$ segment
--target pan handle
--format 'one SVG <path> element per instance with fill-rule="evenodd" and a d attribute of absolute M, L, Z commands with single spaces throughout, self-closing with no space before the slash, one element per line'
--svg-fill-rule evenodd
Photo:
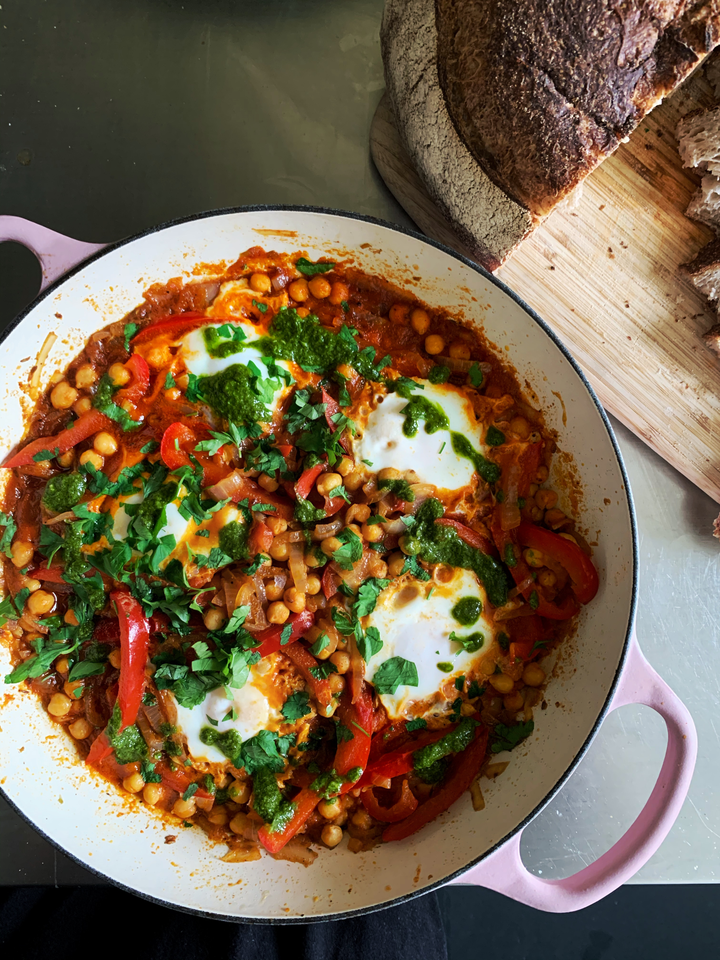
<path fill-rule="evenodd" d="M 107 245 L 82 242 L 65 236 L 33 222 L 19 217 L 4 215 L 0 217 L 0 241 L 17 241 L 33 252 L 39 261 L 42 269 L 41 291 L 72 268 Z"/>
<path fill-rule="evenodd" d="M 638 703 L 649 706 L 662 716 L 667 726 L 668 740 L 664 761 L 656 784 L 645 806 L 627 832 L 600 858 L 569 878 L 558 880 L 540 879 L 526 870 L 520 855 L 521 831 L 475 867 L 452 882 L 476 884 L 503 894 L 519 902 L 548 912 L 561 913 L 582 909 L 602 899 L 632 877 L 657 850 L 677 818 L 690 786 L 697 754 L 697 734 L 689 711 L 649 664 L 641 652 L 633 631 L 626 662 L 619 684 L 610 706 L 611 710 L 627 704 Z"/>

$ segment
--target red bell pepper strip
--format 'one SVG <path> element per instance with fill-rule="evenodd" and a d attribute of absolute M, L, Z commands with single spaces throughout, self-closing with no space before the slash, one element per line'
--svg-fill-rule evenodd
<path fill-rule="evenodd" d="M 118 619 L 114 618 L 104 618 L 99 620 L 93 632 L 93 639 L 99 642 L 112 642 L 120 639 L 120 624 Z M 169 620 L 165 614 L 159 613 L 155 613 L 148 619 L 149 629 L 149 634 L 152 635 L 168 631 L 169 625 Z"/>
<path fill-rule="evenodd" d="M 48 437 L 43 437 L 32 441 L 2 465 L 6 468 L 11 468 L 33 464 L 33 456 L 43 451 L 57 452 L 57 455 L 63 454 L 84 440 L 101 430 L 111 429 L 113 425 L 111 420 L 103 414 L 96 410 L 92 410 L 82 416 L 66 429 L 55 435 Z"/>
<path fill-rule="evenodd" d="M 93 742 L 85 761 L 87 765 L 92 766 L 97 768 L 113 753 L 113 749 L 105 732 L 103 730 Z"/>
<path fill-rule="evenodd" d="M 418 801 L 410 789 L 407 779 L 403 779 L 400 798 L 390 807 L 382 807 L 373 793 L 373 788 L 368 788 L 362 792 L 360 799 L 367 812 L 376 820 L 387 823 L 394 823 L 404 820 L 418 808 Z"/>
<path fill-rule="evenodd" d="M 208 317 L 198 312 L 187 312 L 187 313 L 171 316 L 163 317 L 145 327 L 132 338 L 131 342 L 133 346 L 147 342 L 161 335 L 170 335 L 173 339 L 177 339 L 185 333 L 210 321 Z"/>
<path fill-rule="evenodd" d="M 121 718 L 120 731 L 135 723 L 140 705 L 145 684 L 145 669 L 147 662 L 150 624 L 144 614 L 140 603 L 126 590 L 116 590 L 111 593 L 111 598 L 117 607 L 120 632 L 121 660 L 118 699 Z"/>
<path fill-rule="evenodd" d="M 334 515 L 347 504 L 347 502 L 344 497 L 335 497 L 328 500 L 327 496 L 324 500 L 325 517 L 327 518 Z"/>
<path fill-rule="evenodd" d="M 326 467 L 325 463 L 319 463 L 314 466 L 303 471 L 294 488 L 297 497 L 304 499 L 308 498 L 313 488 L 313 486 L 318 476 L 325 471 Z"/>
<path fill-rule="evenodd" d="M 332 693 L 327 679 L 317 679 L 311 671 L 319 666 L 318 662 L 305 646 L 296 643 L 287 645 L 281 648 L 283 653 L 293 662 L 311 689 L 313 697 L 321 706 L 325 707 L 329 705 L 332 699 Z"/>
<path fill-rule="evenodd" d="M 505 622 L 505 628 L 510 635 L 509 654 L 512 660 L 521 660 L 525 662 L 537 656 L 541 651 L 540 645 L 546 636 L 540 617 L 536 615 L 526 617 L 518 617 Z"/>
<path fill-rule="evenodd" d="M 256 516 L 254 518 L 249 540 L 249 552 L 251 557 L 261 554 L 267 555 L 274 539 L 274 535 L 268 526 Z"/>
<path fill-rule="evenodd" d="M 163 784 L 182 795 L 190 785 L 194 782 L 189 775 L 169 766 L 163 762 L 156 766 L 156 772 L 161 776 Z M 199 787 L 193 796 L 202 799 L 208 799 L 213 795 L 201 787 Z"/>
<path fill-rule="evenodd" d="M 573 592 L 581 604 L 588 604 L 596 595 L 599 588 L 599 578 L 593 562 L 580 548 L 577 544 L 551 531 L 539 527 L 524 520 L 518 529 L 518 539 L 521 545 L 535 549 L 543 553 L 566 569 L 570 578 Z"/>
<path fill-rule="evenodd" d="M 166 428 L 163 434 L 160 447 L 160 455 L 165 465 L 172 471 L 191 464 L 189 452 L 194 452 L 194 448 L 199 441 L 195 430 L 189 426 L 180 422 L 175 422 Z"/>
<path fill-rule="evenodd" d="M 259 632 L 256 636 L 257 646 L 253 648 L 259 652 L 261 659 L 278 651 L 287 652 L 287 647 L 299 639 L 310 629 L 314 621 L 314 613 L 308 610 L 292 615 L 288 621 L 292 629 L 288 640 L 283 644 L 281 640 L 281 635 L 287 624 L 279 625 L 273 625 Z"/>
<path fill-rule="evenodd" d="M 291 838 L 296 835 L 304 825 L 312 814 L 322 798 L 319 794 L 313 791 L 309 787 L 301 790 L 292 802 L 296 805 L 294 816 L 282 831 L 272 832 L 267 825 L 263 825 L 258 832 L 258 838 L 268 852 L 273 855 L 279 853 Z"/>
<path fill-rule="evenodd" d="M 462 540 L 470 546 L 481 551 L 482 553 L 491 555 L 495 552 L 492 545 L 488 539 L 481 534 L 473 530 L 457 520 L 443 517 L 434 521 L 438 525 L 453 528 L 460 538 Z"/>
<path fill-rule="evenodd" d="M 326 599 L 329 599 L 338 592 L 338 578 L 328 563 L 325 567 L 321 581 L 323 593 Z"/>
<path fill-rule="evenodd" d="M 86 765 L 93 767 L 105 776 L 113 776 L 120 782 L 137 770 L 137 764 L 133 763 L 124 765 L 117 762 L 113 749 L 105 731 L 102 731 L 93 742 L 85 761 Z"/>
<path fill-rule="evenodd" d="M 326 405 L 325 410 L 325 418 L 329 429 L 331 433 L 335 433 L 338 429 L 338 425 L 333 419 L 341 410 L 338 403 L 327 391 L 324 387 L 321 389 L 322 397 L 322 402 Z M 347 452 L 348 448 L 347 439 L 341 438 L 339 443 Z"/>
<path fill-rule="evenodd" d="M 423 827 L 449 808 L 468 790 L 484 761 L 487 749 L 488 729 L 484 726 L 479 726 L 476 731 L 476 738 L 465 750 L 455 756 L 446 779 L 438 791 L 422 804 L 407 818 L 386 828 L 382 835 L 385 842 L 405 839 Z"/>
<path fill-rule="evenodd" d="M 117 404 L 126 401 L 136 403 L 147 394 L 150 381 L 150 371 L 146 361 L 140 354 L 133 354 L 125 364 L 126 369 L 132 374 L 132 381 L 125 387 L 116 392 L 114 399 Z"/>
<path fill-rule="evenodd" d="M 267 492 L 251 479 L 246 477 L 239 478 L 235 478 L 235 488 L 231 497 L 232 501 L 237 503 L 247 498 L 250 507 L 258 503 L 268 503 L 276 508 L 272 515 L 288 520 L 293 518 L 294 507 L 286 500 L 276 494 Z"/>
<path fill-rule="evenodd" d="M 413 754 L 421 748 L 439 740 L 455 727 L 448 727 L 435 731 L 428 731 L 398 748 L 382 756 L 369 765 L 357 786 L 381 785 L 398 776 L 410 773 L 413 769 Z"/>

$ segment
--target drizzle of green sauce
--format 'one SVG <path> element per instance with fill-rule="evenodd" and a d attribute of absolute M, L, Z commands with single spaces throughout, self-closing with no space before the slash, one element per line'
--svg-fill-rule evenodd
<path fill-rule="evenodd" d="M 507 582 L 505 570 L 499 562 L 461 540 L 453 528 L 436 524 L 435 520 L 443 516 L 443 506 L 437 499 L 428 498 L 420 507 L 415 515 L 416 522 L 410 533 L 405 535 L 412 554 L 418 555 L 427 563 L 443 563 L 451 566 L 472 570 L 485 587 L 490 601 L 494 606 L 501 606 L 507 601 Z"/>
<path fill-rule="evenodd" d="M 488 483 L 494 483 L 500 478 L 501 472 L 499 465 L 487 459 L 480 453 L 474 449 L 468 439 L 463 435 L 452 430 L 451 437 L 453 451 L 459 456 L 471 461 L 480 477 Z"/>
<path fill-rule="evenodd" d="M 214 375 L 198 377 L 198 390 L 203 400 L 220 416 L 235 423 L 260 422 L 269 422 L 272 414 L 254 390 L 254 382 L 258 379 L 247 366 L 237 363 Z"/>
<path fill-rule="evenodd" d="M 74 472 L 67 474 L 60 474 L 50 478 L 47 484 L 43 497 L 43 503 L 51 510 L 56 513 L 62 513 L 69 510 L 79 502 L 85 490 L 86 484 L 86 477 L 82 474 Z"/>
<path fill-rule="evenodd" d="M 248 558 L 248 545 L 249 529 L 247 525 L 235 521 L 231 521 L 222 528 L 219 535 L 219 545 L 221 550 L 228 556 L 235 560 L 244 560 Z"/>
<path fill-rule="evenodd" d="M 216 746 L 237 767 L 240 763 L 240 753 L 243 741 L 237 731 L 233 729 L 223 732 L 218 731 L 210 727 L 204 727 L 200 732 L 199 738 L 202 743 L 209 746 Z"/>
<path fill-rule="evenodd" d="M 220 335 L 216 327 L 212 326 L 206 326 L 202 328 L 202 334 L 206 349 L 210 357 L 220 359 L 240 353 L 244 349 L 245 343 L 238 340 L 225 338 Z"/>
<path fill-rule="evenodd" d="M 444 673 L 448 673 L 452 672 L 453 668 L 453 664 L 450 662 L 437 662 L 437 669 Z"/>
<path fill-rule="evenodd" d="M 482 611 L 482 601 L 476 597 L 468 596 L 460 599 L 452 608 L 451 613 L 454 619 L 463 626 L 470 626 L 477 622 Z"/>
<path fill-rule="evenodd" d="M 425 433 L 432 434 L 442 429 L 448 430 L 450 426 L 449 419 L 438 404 L 421 395 L 413 395 L 401 412 L 404 417 L 403 433 L 408 437 L 415 437 L 421 420 L 425 421 Z"/>

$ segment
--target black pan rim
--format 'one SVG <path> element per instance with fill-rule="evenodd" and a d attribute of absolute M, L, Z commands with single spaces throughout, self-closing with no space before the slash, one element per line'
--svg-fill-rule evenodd
<path fill-rule="evenodd" d="M 627 628 L 619 661 L 605 701 L 593 726 L 579 750 L 553 787 L 525 818 L 490 848 L 460 868 L 418 890 L 375 904 L 353 910 L 317 915 L 285 917 L 240 917 L 197 909 L 152 896 L 120 882 L 81 860 L 44 832 L 9 798 L 0 785 L 0 793 L 18 815 L 46 840 L 80 866 L 114 886 L 158 905 L 200 917 L 234 923 L 292 925 L 350 919 L 396 906 L 439 889 L 460 878 L 524 829 L 559 792 L 586 754 L 609 710 L 627 658 L 637 611 L 639 547 L 635 507 L 625 465 L 614 432 L 607 415 L 590 383 L 567 347 L 541 317 L 517 294 L 502 281 L 473 261 L 449 247 L 414 230 L 371 216 L 348 211 L 309 205 L 262 204 L 220 208 L 168 221 L 109 244 L 76 265 L 48 286 L 0 333 L 0 346 L 42 301 L 55 292 L 63 283 L 98 259 L 139 239 L 185 223 L 229 215 L 270 212 L 290 212 L 311 213 L 365 222 L 408 236 L 437 249 L 463 264 L 503 291 L 541 328 L 569 363 L 592 399 L 612 445 L 623 481 L 631 529 L 633 567 L 631 598 Z"/>

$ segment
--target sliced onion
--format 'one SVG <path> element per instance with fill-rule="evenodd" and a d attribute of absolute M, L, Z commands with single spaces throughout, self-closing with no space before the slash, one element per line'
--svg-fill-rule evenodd
<path fill-rule="evenodd" d="M 216 500 L 224 500 L 232 497 L 244 488 L 245 476 L 242 470 L 236 469 L 217 483 L 207 488 L 207 492 Z"/>
<path fill-rule="evenodd" d="M 156 753 L 161 753 L 164 746 L 164 739 L 160 734 L 155 732 L 146 715 L 143 708 L 137 713 L 136 722 L 141 734 L 147 745 L 151 756 Z"/>
<path fill-rule="evenodd" d="M 31 399 L 35 401 L 39 396 L 40 379 L 43 367 L 48 356 L 57 339 L 57 334 L 52 332 L 47 335 L 39 352 L 37 358 L 29 386 L 29 391 Z"/>
<path fill-rule="evenodd" d="M 371 480 L 362 487 L 363 492 L 365 495 L 367 503 L 370 504 L 378 502 L 388 496 L 390 490 L 386 489 L 378 490 L 376 480 Z"/>
<path fill-rule="evenodd" d="M 531 575 L 526 578 L 508 592 L 508 599 L 511 600 L 524 592 L 529 587 L 533 585 L 534 581 Z"/>
<path fill-rule="evenodd" d="M 304 548 L 302 544 L 294 542 L 290 544 L 289 552 L 288 565 L 296 588 L 300 593 L 305 594 L 307 590 L 307 568 L 304 559 Z"/>
<path fill-rule="evenodd" d="M 493 367 L 489 363 L 450 357 L 448 356 L 437 356 L 435 362 L 447 367 L 453 372 L 458 372 L 467 373 L 476 364 L 485 376 L 491 373 Z"/>
<path fill-rule="evenodd" d="M 394 519 L 381 524 L 382 529 L 386 535 L 401 535 L 407 532 L 408 526 L 400 516 Z"/>
<path fill-rule="evenodd" d="M 274 542 L 279 543 L 288 543 L 293 544 L 305 541 L 305 530 L 288 530 L 275 536 Z"/>
<path fill-rule="evenodd" d="M 274 854 L 274 859 L 298 863 L 308 866 L 314 862 L 318 855 L 317 851 L 310 848 L 311 839 L 301 836 L 296 836 L 291 839 L 278 853 Z"/>
<path fill-rule="evenodd" d="M 521 522 L 520 508 L 518 504 L 518 493 L 521 471 L 519 463 L 514 462 L 508 467 L 507 478 L 507 485 L 504 489 L 505 496 L 500 508 L 500 525 L 504 532 L 517 528 Z"/>
<path fill-rule="evenodd" d="M 152 728 L 156 733 L 160 733 L 163 725 L 167 722 L 158 702 L 148 705 L 142 705 L 141 710 L 144 714 Z"/>
<path fill-rule="evenodd" d="M 316 525 L 311 534 L 312 540 L 322 540 L 334 535 L 343 527 L 343 520 L 337 517 L 327 523 Z"/>
<path fill-rule="evenodd" d="M 234 840 L 229 847 L 228 852 L 220 859 L 224 862 L 232 863 L 245 862 L 262 859 L 262 856 L 259 844 L 248 841 L 238 842 Z"/>
<path fill-rule="evenodd" d="M 67 521 L 69 522 L 77 519 L 75 515 L 72 511 L 67 511 L 47 519 L 43 521 L 46 525 L 50 525 L 58 523 Z"/>
<path fill-rule="evenodd" d="M 157 698 L 168 723 L 172 725 L 177 725 L 177 704 L 173 695 L 170 691 L 157 689 Z"/>
<path fill-rule="evenodd" d="M 265 583 L 263 578 L 259 571 L 253 575 L 253 580 L 255 587 L 256 595 L 261 605 L 264 607 L 267 601 Z"/>

